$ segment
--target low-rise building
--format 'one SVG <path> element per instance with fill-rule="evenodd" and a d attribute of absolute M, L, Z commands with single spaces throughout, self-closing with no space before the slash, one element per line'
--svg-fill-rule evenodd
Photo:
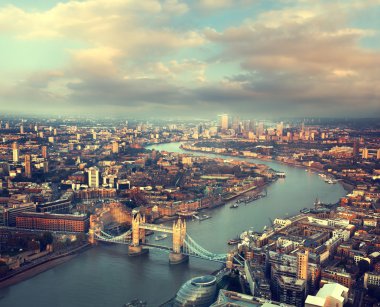
<path fill-rule="evenodd" d="M 366 272 L 364 276 L 364 287 L 368 289 L 369 286 L 373 286 L 378 287 L 380 286 L 380 273 L 374 272 Z"/>
<path fill-rule="evenodd" d="M 19 214 L 16 218 L 16 227 L 20 228 L 33 229 L 52 231 L 75 232 L 87 232 L 89 228 L 89 218 L 85 215 L 56 214 L 28 212 L 24 212 Z"/>
<path fill-rule="evenodd" d="M 318 292 L 315 296 L 308 295 L 305 302 L 305 307 L 328 307 L 332 306 L 337 307 L 343 307 L 346 302 L 347 302 L 348 298 L 348 291 L 349 289 L 339 284 L 334 283 L 332 284 L 325 284 Z"/>

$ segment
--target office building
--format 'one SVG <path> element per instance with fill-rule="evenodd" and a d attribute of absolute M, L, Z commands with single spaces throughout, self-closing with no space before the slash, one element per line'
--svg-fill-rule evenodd
<path fill-rule="evenodd" d="M 277 294 L 280 302 L 292 305 L 299 307 L 303 307 L 305 299 L 306 288 L 307 284 L 305 280 L 297 279 L 292 277 L 284 276 L 277 276 Z"/>
<path fill-rule="evenodd" d="M 117 154 L 119 151 L 119 146 L 118 142 L 114 141 L 112 144 L 112 153 Z"/>
<path fill-rule="evenodd" d="M 25 177 L 30 178 L 32 177 L 32 173 L 31 160 L 31 156 L 30 154 L 26 154 L 24 157 L 25 169 Z"/>
<path fill-rule="evenodd" d="M 16 227 L 21 228 L 41 230 L 52 231 L 77 232 L 87 232 L 89 228 L 89 217 L 86 215 L 56 214 L 48 213 L 25 212 L 19 214 L 16 218 Z"/>
<path fill-rule="evenodd" d="M 216 281 L 216 277 L 211 275 L 205 275 L 207 276 L 196 277 L 190 280 L 183 285 L 177 293 L 174 302 L 174 306 L 192 306 L 207 307 L 211 305 L 216 299 L 217 293 Z"/>
<path fill-rule="evenodd" d="M 42 146 L 42 157 L 45 159 L 49 158 L 48 157 L 48 150 L 47 146 Z"/>
<path fill-rule="evenodd" d="M 348 293 L 349 289 L 341 285 L 336 283 L 330 284 L 325 284 L 318 292 L 315 296 L 308 295 L 305 302 L 305 307 L 328 307 L 332 306 L 337 307 L 343 307 L 348 300 Z"/>
<path fill-rule="evenodd" d="M 88 186 L 91 188 L 98 188 L 99 186 L 99 169 L 96 167 L 91 167 L 87 170 L 88 176 Z"/>
<path fill-rule="evenodd" d="M 223 115 L 219 115 L 219 125 L 222 131 L 225 130 L 227 130 L 229 127 L 229 119 L 227 114 L 221 114 Z"/>
<path fill-rule="evenodd" d="M 27 203 L 23 204 L 20 204 L 14 205 L 11 207 L 5 208 L 3 211 L 3 222 L 5 226 L 12 226 L 12 227 L 16 225 L 16 217 L 20 214 L 26 212 L 35 212 L 36 210 L 36 206 L 32 203 Z"/>
<path fill-rule="evenodd" d="M 70 211 L 71 204 L 71 200 L 67 199 L 60 199 L 55 201 L 38 204 L 36 207 L 36 211 L 42 213 L 48 212 L 51 213 L 63 213 L 61 214 L 69 213 Z"/>
<path fill-rule="evenodd" d="M 364 276 L 364 286 L 367 290 L 369 286 L 380 287 L 380 274 L 376 272 L 366 272 Z"/>
<path fill-rule="evenodd" d="M 359 140 L 357 139 L 355 139 L 353 143 L 353 157 L 355 158 L 359 156 Z"/>
<path fill-rule="evenodd" d="M 12 146 L 13 158 L 13 162 L 17 163 L 18 161 L 19 163 L 19 148 L 17 143 L 15 141 Z"/>
<path fill-rule="evenodd" d="M 368 159 L 369 157 L 369 152 L 368 148 L 363 148 L 362 153 L 362 159 Z"/>
<path fill-rule="evenodd" d="M 43 171 L 45 174 L 49 172 L 49 165 L 48 161 L 44 161 L 43 164 Z"/>
<path fill-rule="evenodd" d="M 303 253 L 299 252 L 298 254 L 297 252 L 297 277 L 298 279 L 307 280 L 308 278 L 308 261 L 309 253 L 310 252 L 306 251 Z"/>

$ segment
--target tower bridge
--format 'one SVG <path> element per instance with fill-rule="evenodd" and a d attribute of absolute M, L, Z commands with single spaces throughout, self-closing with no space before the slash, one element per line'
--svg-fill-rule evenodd
<path fill-rule="evenodd" d="M 146 223 L 146 217 L 137 212 L 132 219 L 132 228 L 127 232 L 118 236 L 113 236 L 105 232 L 101 229 L 92 225 L 89 233 L 90 237 L 90 242 L 100 241 L 112 243 L 128 245 L 128 254 L 131 256 L 137 256 L 146 253 L 150 248 L 161 250 L 169 253 L 169 262 L 173 264 L 181 263 L 188 260 L 189 256 L 208 260 L 223 263 L 233 262 L 234 261 L 243 266 L 243 261 L 236 257 L 225 254 L 216 254 L 207 250 L 200 245 L 186 233 L 186 222 L 180 219 L 174 221 L 172 227 L 161 225 Z M 146 243 L 145 232 L 147 230 L 162 232 L 172 234 L 172 246 L 170 247 L 158 244 Z"/>

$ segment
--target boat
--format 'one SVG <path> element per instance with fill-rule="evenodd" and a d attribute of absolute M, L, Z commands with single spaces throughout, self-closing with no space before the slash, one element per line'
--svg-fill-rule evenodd
<path fill-rule="evenodd" d="M 125 304 L 124 303 L 124 307 L 143 307 L 147 306 L 147 302 L 146 301 L 138 300 L 140 299 L 135 299 L 131 301 Z"/>
<path fill-rule="evenodd" d="M 163 234 L 159 235 L 155 237 L 155 241 L 158 241 L 166 239 L 168 236 L 167 234 Z"/>
<path fill-rule="evenodd" d="M 233 245 L 237 244 L 241 242 L 241 239 L 237 237 L 237 238 L 232 239 L 228 240 L 227 244 L 229 245 Z"/>
<path fill-rule="evenodd" d="M 209 219 L 212 217 L 207 215 L 203 215 L 198 218 L 201 222 L 202 221 L 208 219 Z"/>
<path fill-rule="evenodd" d="M 238 208 L 239 206 L 239 205 L 235 203 L 236 204 L 234 204 L 229 207 L 233 209 L 234 208 Z"/>

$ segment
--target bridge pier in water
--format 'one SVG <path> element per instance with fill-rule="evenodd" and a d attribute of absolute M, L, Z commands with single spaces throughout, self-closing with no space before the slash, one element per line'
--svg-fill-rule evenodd
<path fill-rule="evenodd" d="M 169 252 L 169 264 L 178 264 L 189 260 L 189 255 L 211 261 L 226 263 L 227 254 L 216 254 L 209 251 L 201 246 L 187 234 L 186 222 L 180 218 L 176 221 L 174 221 L 172 227 L 161 225 L 146 223 L 146 218 L 139 213 L 133 214 L 132 223 L 132 229 L 120 235 L 116 236 L 110 234 L 106 232 L 94 222 L 91 226 L 89 233 L 89 241 L 95 245 L 97 241 L 101 241 L 111 243 L 124 244 L 128 246 L 128 255 L 133 256 L 138 256 L 146 253 L 150 250 L 147 248 L 156 248 L 163 251 Z M 150 230 L 160 232 L 172 234 L 172 246 L 161 245 L 148 242 L 145 241 L 146 230 Z M 233 261 L 230 255 L 226 265 L 231 267 L 233 265 Z M 241 261 L 233 257 L 241 265 Z"/>
<path fill-rule="evenodd" d="M 145 215 L 141 216 L 139 212 L 132 217 L 132 243 L 128 248 L 128 255 L 131 256 L 137 256 L 148 253 L 149 251 L 148 249 L 144 249 L 140 244 L 145 242 L 145 229 L 139 227 L 141 226 L 139 225 L 145 223 L 146 219 L 145 220 Z"/>
<path fill-rule="evenodd" d="M 179 219 L 173 223 L 173 250 L 169 255 L 169 263 L 172 264 L 177 264 L 185 262 L 187 262 L 189 258 L 189 256 L 182 253 L 183 245 L 184 247 L 184 242 L 186 235 L 186 222 L 183 220 Z"/>
<path fill-rule="evenodd" d="M 160 231 L 168 233 L 172 233 L 173 237 L 173 243 L 171 251 L 169 255 L 169 264 L 177 264 L 182 263 L 188 260 L 188 255 L 186 255 L 182 252 L 186 235 L 186 221 L 179 219 L 173 223 L 173 227 L 162 226 L 153 224 L 147 224 L 146 221 L 145 215 L 141 215 L 140 213 L 136 213 L 132 219 L 132 243 L 129 247 L 128 255 L 132 256 L 136 256 L 147 253 L 150 250 L 142 248 L 146 242 L 145 239 L 145 233 L 146 229 L 154 230 L 155 231 Z"/>

